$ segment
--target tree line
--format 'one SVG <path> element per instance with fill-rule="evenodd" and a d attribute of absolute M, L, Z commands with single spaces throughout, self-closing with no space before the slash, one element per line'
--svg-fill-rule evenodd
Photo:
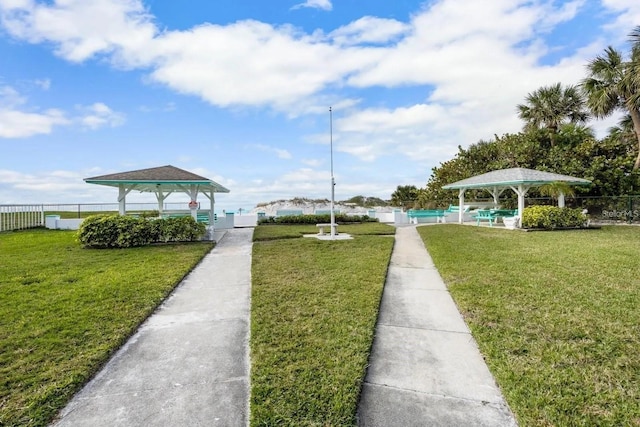
<path fill-rule="evenodd" d="M 420 189 L 413 186 L 399 186 L 391 196 L 392 205 L 428 207 L 443 204 L 458 197 L 450 190 L 442 190 L 441 186 L 476 175 L 499 169 L 521 167 L 575 176 L 591 180 L 592 186 L 575 189 L 582 196 L 611 196 L 638 193 L 640 187 L 640 25 L 629 34 L 631 45 L 628 57 L 611 46 L 587 64 L 587 76 L 577 85 L 564 86 L 561 82 L 542 87 L 528 94 L 523 104 L 517 105 L 516 109 L 524 124 L 521 133 L 499 135 L 488 141 L 482 140 L 466 148 L 458 147 L 458 154 L 434 168 L 425 188 Z M 624 113 L 618 125 L 610 128 L 606 136 L 599 140 L 587 125 L 591 118 L 605 118 L 616 112 Z M 535 197 L 541 195 L 533 188 L 528 195 Z"/>

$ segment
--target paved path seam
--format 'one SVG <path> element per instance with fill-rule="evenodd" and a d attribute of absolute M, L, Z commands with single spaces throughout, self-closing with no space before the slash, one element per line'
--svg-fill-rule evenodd
<path fill-rule="evenodd" d="M 507 407 L 502 404 L 488 401 L 451 396 L 443 394 L 425 392 L 420 390 L 415 390 L 404 388 L 396 387 L 384 384 L 368 383 L 366 384 L 376 387 L 385 388 L 416 393 L 419 394 L 426 395 L 424 396 L 439 397 L 445 399 L 451 399 L 461 401 L 466 401 L 474 403 L 478 403 L 489 406 L 494 406 L 494 407 L 503 409 Z"/>
<path fill-rule="evenodd" d="M 393 328 L 400 328 L 413 329 L 431 331 L 451 333 L 458 334 L 469 335 L 469 333 L 467 332 L 453 330 L 449 330 L 440 328 L 434 328 L 414 326 L 407 326 L 397 325 L 386 323 L 378 323 L 376 327 L 381 327 L 381 326 Z"/>

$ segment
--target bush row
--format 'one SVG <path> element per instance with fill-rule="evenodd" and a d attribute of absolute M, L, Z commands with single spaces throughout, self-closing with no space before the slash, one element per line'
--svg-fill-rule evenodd
<path fill-rule="evenodd" d="M 584 227 L 587 218 L 581 209 L 561 208 L 553 206 L 532 206 L 524 209 L 522 217 L 522 228 L 537 228 L 548 229 L 565 228 Z"/>
<path fill-rule="evenodd" d="M 103 248 L 123 248 L 148 245 L 154 243 L 162 242 L 193 241 L 201 239 L 205 235 L 206 227 L 203 223 L 199 223 L 189 216 L 163 219 L 137 218 L 129 216 L 111 215 L 94 215 L 88 217 L 82 222 L 77 235 L 79 242 L 86 247 Z"/>
<path fill-rule="evenodd" d="M 268 224 L 307 224 L 330 223 L 331 221 L 330 214 L 324 214 L 316 215 L 306 214 L 304 215 L 289 215 L 285 216 L 261 218 L 258 222 L 259 225 Z M 343 214 L 334 214 L 336 223 L 351 223 L 374 222 L 378 222 L 378 219 L 370 217 L 366 215 L 360 216 L 355 216 Z"/>

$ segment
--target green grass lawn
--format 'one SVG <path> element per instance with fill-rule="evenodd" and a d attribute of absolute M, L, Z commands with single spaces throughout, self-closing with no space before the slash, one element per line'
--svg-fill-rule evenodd
<path fill-rule="evenodd" d="M 380 224 L 340 226 L 340 231 L 351 233 L 356 238 L 342 241 L 323 241 L 313 238 L 295 238 L 291 236 L 317 232 L 316 226 L 292 226 L 270 225 L 256 227 L 254 235 L 256 240 L 253 251 L 251 335 L 251 426 L 346 426 L 354 424 L 358 398 L 369 355 L 382 291 L 393 244 L 393 236 L 376 234 L 394 234 L 394 228 Z"/>
<path fill-rule="evenodd" d="M 96 371 L 212 247 L 212 243 L 196 243 L 113 250 L 84 250 L 75 241 L 75 232 L 39 230 L 0 233 L 0 426 L 44 426 L 51 420 L 67 401 Z"/>
<path fill-rule="evenodd" d="M 640 227 L 617 226 L 594 230 L 528 233 L 467 226 L 444 225 L 418 228 L 436 265 L 455 299 L 521 426 L 639 426 L 640 420 Z"/>
<path fill-rule="evenodd" d="M 526 233 L 479 227 L 443 225 L 417 228 L 474 335 L 521 426 L 640 426 L 640 227 L 606 227 L 601 230 Z M 84 250 L 74 240 L 74 232 L 41 230 L 0 233 L 0 425 L 44 425 L 96 371 L 212 246 L 202 243 L 117 250 Z M 323 241 L 298 236 L 317 232 L 317 227 L 269 225 L 255 228 L 252 274 L 251 357 L 251 425 L 352 425 L 371 344 L 380 298 L 393 243 L 393 227 L 375 223 L 341 226 L 339 231 L 353 234 L 355 240 Z"/>

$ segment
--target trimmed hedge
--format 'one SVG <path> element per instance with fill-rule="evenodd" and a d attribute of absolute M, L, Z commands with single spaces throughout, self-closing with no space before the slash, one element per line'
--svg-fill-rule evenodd
<path fill-rule="evenodd" d="M 331 219 L 330 214 L 321 214 L 319 215 L 306 214 L 302 215 L 288 215 L 276 217 L 271 217 L 261 218 L 258 222 L 259 225 L 277 224 L 307 224 L 330 223 Z M 374 222 L 378 222 L 378 219 L 370 217 L 366 215 L 361 216 L 357 216 L 342 214 L 334 214 L 335 220 L 338 223 L 351 223 Z"/>
<path fill-rule="evenodd" d="M 552 229 L 561 228 L 576 228 L 583 227 L 587 219 L 581 209 L 561 208 L 553 206 L 532 206 L 524 209 L 522 217 L 522 228 L 529 228 Z"/>
<path fill-rule="evenodd" d="M 199 223 L 189 216 L 163 219 L 139 218 L 109 214 L 111 215 L 95 215 L 87 217 L 82 223 L 77 234 L 78 241 L 85 247 L 102 248 L 124 248 L 149 245 L 153 243 L 166 242 L 192 241 L 200 240 L 206 232 L 206 227 L 203 223 Z"/>

